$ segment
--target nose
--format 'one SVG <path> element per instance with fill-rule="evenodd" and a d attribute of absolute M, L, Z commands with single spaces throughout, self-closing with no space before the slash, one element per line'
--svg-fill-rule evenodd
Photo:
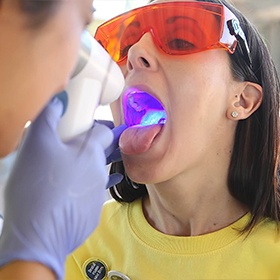
<path fill-rule="evenodd" d="M 151 34 L 147 33 L 142 36 L 140 40 L 131 47 L 128 52 L 127 65 L 127 69 L 128 71 L 132 71 L 138 69 L 143 69 L 152 71 L 156 71 L 157 69 L 157 65 L 156 52 L 158 51 L 155 45 Z"/>

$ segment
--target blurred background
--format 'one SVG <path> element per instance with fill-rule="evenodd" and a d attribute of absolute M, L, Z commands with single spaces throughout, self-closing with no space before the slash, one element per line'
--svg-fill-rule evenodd
<path fill-rule="evenodd" d="M 232 0 L 232 3 L 248 17 L 256 26 L 265 40 L 270 50 L 279 73 L 280 73 L 280 38 L 279 34 L 280 24 L 280 0 Z M 94 17 L 94 22 L 88 27 L 93 34 L 97 26 L 103 22 L 121 13 L 136 7 L 146 4 L 149 0 L 94 0 L 94 6 L 96 10 Z M 4 159 L 0 160 L 0 216 L 3 209 L 3 188 L 16 155 L 14 153 Z M 96 113 L 96 119 L 112 119 L 109 107 L 99 107 Z"/>
<path fill-rule="evenodd" d="M 278 73 L 280 73 L 280 38 L 279 34 L 280 22 L 280 0 L 233 0 L 234 5 L 241 11 L 255 24 L 259 31 L 263 36 L 271 52 L 273 58 L 278 70 Z"/>

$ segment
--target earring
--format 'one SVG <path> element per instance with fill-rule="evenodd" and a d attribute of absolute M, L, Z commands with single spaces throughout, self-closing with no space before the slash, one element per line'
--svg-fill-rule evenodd
<path fill-rule="evenodd" d="M 239 115 L 237 111 L 233 111 L 231 114 L 231 115 L 233 118 L 237 118 L 238 116 Z"/>

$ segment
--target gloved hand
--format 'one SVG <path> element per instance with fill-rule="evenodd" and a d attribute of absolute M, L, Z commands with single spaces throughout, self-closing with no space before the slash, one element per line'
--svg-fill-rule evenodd
<path fill-rule="evenodd" d="M 105 188 L 108 181 L 108 171 L 106 165 L 106 157 L 116 149 L 117 139 L 122 130 L 114 130 L 116 138 L 113 142 L 113 133 L 107 126 L 96 123 L 90 133 L 78 136 L 66 143 L 62 143 L 55 131 L 62 112 L 62 104 L 58 99 L 54 99 L 33 123 L 26 134 L 24 141 L 18 152 L 17 158 L 6 187 L 5 196 L 5 206 L 3 230 L 0 239 L 0 266 L 13 260 L 22 260 L 39 262 L 51 268 L 56 274 L 58 279 L 62 279 L 64 274 L 64 263 L 67 255 L 80 245 L 88 237 L 98 224 L 101 208 L 106 196 Z"/>
<path fill-rule="evenodd" d="M 108 165 L 108 164 L 120 161 L 122 160 L 120 150 L 118 144 L 120 135 L 127 127 L 128 126 L 124 124 L 119 126 L 115 128 L 113 122 L 105 120 L 98 120 L 95 122 L 108 126 L 113 131 L 114 137 L 113 143 L 107 148 L 105 152 L 107 160 L 106 164 Z M 109 174 L 109 181 L 106 188 L 108 189 L 113 186 L 116 185 L 121 182 L 124 176 L 119 173 Z"/>

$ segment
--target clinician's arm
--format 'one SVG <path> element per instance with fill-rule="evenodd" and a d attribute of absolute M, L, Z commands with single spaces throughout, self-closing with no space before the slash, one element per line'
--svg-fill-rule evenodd
<path fill-rule="evenodd" d="M 12 262 L 5 266 L 0 270 L 0 279 L 3 280 L 11 280 L 15 279 L 20 280 L 56 280 L 56 277 L 54 272 L 48 267 L 39 263 L 32 262 L 17 261 L 13 262 Z"/>
<path fill-rule="evenodd" d="M 66 143 L 62 143 L 55 132 L 62 110 L 62 104 L 56 98 L 47 107 L 31 126 L 24 140 L 7 184 L 5 195 L 5 206 L 3 230 L 0 239 L 0 279 L 51 279 L 63 279 L 64 273 L 64 264 L 66 257 L 88 237 L 98 224 L 100 211 L 106 196 L 105 189 L 109 179 L 106 164 L 106 157 L 117 148 L 118 138 L 124 128 L 117 128 L 112 132 L 107 126 L 96 123 L 88 135 L 82 135 Z"/>

